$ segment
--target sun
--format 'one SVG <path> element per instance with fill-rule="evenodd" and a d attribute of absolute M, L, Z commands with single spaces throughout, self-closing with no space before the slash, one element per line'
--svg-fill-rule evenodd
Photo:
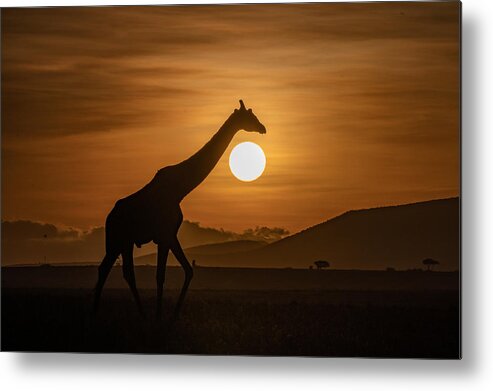
<path fill-rule="evenodd" d="M 250 182 L 255 180 L 261 176 L 264 171 L 266 164 L 266 157 L 261 147 L 253 142 L 244 142 L 235 146 L 230 154 L 229 163 L 232 174 L 238 179 L 245 182 Z"/>

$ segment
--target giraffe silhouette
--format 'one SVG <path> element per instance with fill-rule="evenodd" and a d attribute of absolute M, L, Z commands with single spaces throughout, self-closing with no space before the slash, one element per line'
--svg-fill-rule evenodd
<path fill-rule="evenodd" d="M 178 317 L 189 285 L 193 276 L 193 268 L 189 263 L 176 236 L 184 218 L 180 206 L 181 201 L 205 179 L 216 165 L 237 132 L 241 130 L 265 134 L 267 130 L 250 109 L 246 109 L 244 103 L 240 99 L 240 108 L 234 111 L 211 139 L 197 152 L 189 158 L 178 164 L 160 169 L 151 181 L 141 189 L 125 198 L 118 200 L 107 217 L 105 226 L 106 242 L 106 254 L 98 269 L 98 276 L 94 296 L 94 310 L 97 312 L 103 287 L 109 273 L 118 256 L 122 255 L 123 278 L 127 281 L 140 313 L 144 314 L 136 284 L 133 260 L 133 248 L 152 241 L 158 246 L 156 279 L 157 287 L 156 317 L 161 318 L 162 299 L 168 253 L 171 250 L 184 270 L 185 278 L 174 312 L 174 318 Z"/>

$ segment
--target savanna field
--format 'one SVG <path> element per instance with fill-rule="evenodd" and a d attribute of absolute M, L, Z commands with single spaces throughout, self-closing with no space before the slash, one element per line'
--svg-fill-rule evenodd
<path fill-rule="evenodd" d="M 243 355 L 273 355 L 458 358 L 460 354 L 459 274 L 455 272 L 317 270 L 197 268 L 180 318 L 172 323 L 170 317 L 183 276 L 178 268 L 168 268 L 164 305 L 164 318 L 158 322 L 155 317 L 154 267 L 137 267 L 137 279 L 146 313 L 145 320 L 140 317 L 128 289 L 124 284 L 119 267 L 113 270 L 104 292 L 99 313 L 95 315 L 91 312 L 92 296 L 91 287 L 96 274 L 96 267 L 19 267 L 2 269 L 2 351 L 52 351 Z"/>

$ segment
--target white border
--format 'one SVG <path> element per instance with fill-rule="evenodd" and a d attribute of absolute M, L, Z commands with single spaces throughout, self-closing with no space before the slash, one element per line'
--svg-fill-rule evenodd
<path fill-rule="evenodd" d="M 493 187 L 492 183 L 493 161 L 492 85 L 493 53 L 491 49 L 493 40 L 492 2 L 488 0 L 464 0 L 463 5 L 463 186 L 462 210 L 463 216 L 463 361 L 351 359 L 269 358 L 178 356 L 102 355 L 76 354 L 26 354 L 0 353 L 0 388 L 7 390 L 49 390 L 64 389 L 88 391 L 92 389 L 137 390 L 172 389 L 212 390 L 225 389 L 254 391 L 258 389 L 301 390 L 332 389 L 337 391 L 359 389 L 385 391 L 444 389 L 449 390 L 489 390 L 493 382 L 493 306 L 490 301 L 493 297 L 493 255 L 489 243 L 492 239 L 493 205 Z M 11 6 L 170 4 L 170 1 L 6 1 L 0 0 L 0 7 Z M 207 3 L 207 1 L 185 1 L 180 4 Z M 261 3 L 257 0 L 241 2 Z M 213 3 L 228 3 L 217 0 Z"/>

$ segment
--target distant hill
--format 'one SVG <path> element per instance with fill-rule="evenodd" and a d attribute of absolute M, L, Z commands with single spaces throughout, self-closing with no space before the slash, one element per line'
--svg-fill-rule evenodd
<path fill-rule="evenodd" d="M 228 242 L 211 244 L 192 247 L 186 249 L 187 254 L 210 255 L 224 254 L 247 251 L 252 250 L 258 249 L 264 247 L 268 244 L 266 241 L 242 240 L 235 241 L 230 241 Z"/>
<path fill-rule="evenodd" d="M 233 253 L 237 254 L 246 251 L 258 249 L 267 245 L 267 241 L 243 240 L 232 241 L 196 246 L 185 249 L 185 253 L 190 262 L 194 259 L 210 256 L 214 256 Z M 140 256 L 135 258 L 134 263 L 139 265 L 148 264 L 156 264 L 156 253 L 146 255 Z M 169 255 L 169 260 L 172 264 L 177 262 L 171 252 Z"/>
<path fill-rule="evenodd" d="M 198 264 L 216 266 L 269 267 L 290 267 L 307 268 L 314 260 L 323 259 L 331 262 L 331 268 L 344 269 L 381 269 L 392 267 L 400 270 L 423 267 L 421 261 L 425 258 L 433 258 L 441 262 L 437 270 L 457 270 L 459 266 L 459 198 L 449 198 L 402 205 L 351 211 L 273 243 L 257 249 L 227 254 L 223 253 L 193 254 Z"/>

